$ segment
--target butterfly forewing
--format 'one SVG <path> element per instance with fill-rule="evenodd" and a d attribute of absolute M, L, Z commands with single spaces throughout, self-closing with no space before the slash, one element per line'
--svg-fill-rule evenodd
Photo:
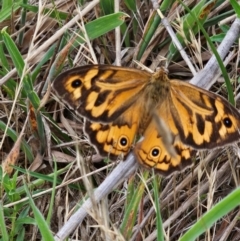
<path fill-rule="evenodd" d="M 55 91 L 67 105 L 76 111 L 76 113 L 89 119 L 89 120 L 104 123 L 110 123 L 118 117 L 138 100 L 141 99 L 141 93 L 151 77 L 150 73 L 133 69 L 101 65 L 92 65 L 75 68 L 63 73 L 57 77 L 53 83 L 53 88 Z"/>
<path fill-rule="evenodd" d="M 235 108 L 228 102 L 220 96 L 187 83 L 182 83 L 179 81 L 171 81 L 171 100 L 173 104 L 171 110 L 174 126 L 179 131 L 179 135 L 182 142 L 196 149 L 209 149 L 223 146 L 230 143 L 238 141 L 240 137 L 239 133 L 240 127 L 240 115 L 236 108 Z"/>

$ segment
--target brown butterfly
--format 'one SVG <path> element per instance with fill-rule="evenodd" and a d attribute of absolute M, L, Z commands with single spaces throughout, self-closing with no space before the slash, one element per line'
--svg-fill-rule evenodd
<path fill-rule="evenodd" d="M 165 176 L 192 163 L 191 158 L 195 149 L 199 150 L 217 148 L 239 140 L 240 134 L 240 113 L 228 101 L 218 95 L 185 82 L 174 79 L 170 81 L 165 72 L 161 70 L 153 74 L 141 70 L 105 65 L 88 65 L 71 69 L 59 75 L 53 82 L 53 88 L 57 94 L 66 105 L 73 109 L 81 116 L 85 117 L 85 132 L 94 146 L 102 156 L 108 156 L 114 160 L 120 155 L 127 156 L 134 142 L 136 137 L 144 136 L 134 147 L 134 153 L 138 161 L 146 167 L 154 168 Z M 160 120 L 163 125 L 158 125 Z"/>

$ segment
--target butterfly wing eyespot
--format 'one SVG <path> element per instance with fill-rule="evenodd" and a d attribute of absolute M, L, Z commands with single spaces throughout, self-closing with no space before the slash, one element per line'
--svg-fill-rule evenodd
<path fill-rule="evenodd" d="M 155 158 L 159 156 L 161 152 L 160 148 L 159 147 L 155 147 L 151 149 L 153 150 L 150 151 L 150 156 L 153 158 Z"/>
<path fill-rule="evenodd" d="M 126 146 L 128 146 L 130 142 L 127 136 L 125 135 L 121 135 L 119 138 L 118 145 L 122 147 L 122 148 L 126 148 Z"/>
<path fill-rule="evenodd" d="M 127 135 L 123 135 L 122 132 L 124 128 L 122 130 L 118 128 L 115 124 L 107 124 L 93 123 L 85 119 L 84 130 L 92 144 L 95 146 L 100 155 L 104 156 L 105 157 L 110 157 L 110 159 L 115 160 L 120 156 L 126 156 L 129 152 L 135 135 L 136 127 L 137 126 L 133 126 L 132 132 L 130 128 Z"/>
<path fill-rule="evenodd" d="M 228 129 L 232 128 L 233 124 L 233 123 L 230 117 L 224 117 L 223 119 L 223 123 L 226 128 Z"/>
<path fill-rule="evenodd" d="M 82 84 L 81 80 L 79 79 L 74 79 L 71 83 L 72 88 L 77 89 L 75 88 L 79 88 Z"/>
<path fill-rule="evenodd" d="M 147 168 L 154 168 L 156 171 L 164 176 L 169 175 L 176 171 L 180 171 L 186 167 L 193 165 L 192 158 L 194 154 L 196 152 L 182 143 L 181 142 L 175 141 L 172 145 L 176 153 L 174 156 L 169 153 L 161 138 L 154 139 L 154 143 L 155 147 L 151 149 L 148 148 L 147 141 L 149 143 L 148 136 L 144 136 L 146 137 L 141 142 L 137 143 L 134 149 L 134 153 L 137 159 L 141 165 Z"/>

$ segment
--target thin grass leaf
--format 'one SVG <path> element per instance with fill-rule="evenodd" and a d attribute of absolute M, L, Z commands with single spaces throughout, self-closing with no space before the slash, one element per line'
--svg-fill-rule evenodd
<path fill-rule="evenodd" d="M 195 18 L 196 21 L 203 34 L 207 41 L 213 53 L 216 58 L 220 68 L 224 77 L 226 86 L 228 91 L 228 98 L 229 102 L 233 104 L 234 105 L 235 103 L 233 91 L 230 80 L 225 67 L 222 60 L 221 59 L 217 51 L 208 34 L 205 30 L 203 26 L 202 25 L 201 21 L 197 18 L 196 17 L 186 5 L 182 3 L 187 11 L 189 11 L 190 15 L 194 18 Z"/>
<path fill-rule="evenodd" d="M 136 12 L 137 11 L 136 2 L 135 0 L 124 0 L 124 2 L 128 8 L 130 10 L 134 12 Z"/>
<path fill-rule="evenodd" d="M 240 187 L 235 190 L 217 204 L 212 208 L 205 214 L 178 240 L 181 241 L 187 241 L 196 240 L 202 233 L 206 232 L 209 228 L 213 226 L 213 224 L 230 212 L 235 208 L 240 205 L 240 198 L 239 200 L 240 194 Z"/>
<path fill-rule="evenodd" d="M 115 13 L 114 12 L 114 2 L 111 0 L 100 0 L 100 5 L 103 15 L 107 15 Z"/>
<path fill-rule="evenodd" d="M 55 173 L 51 173 L 47 175 L 43 174 L 37 172 L 27 171 L 24 169 L 16 166 L 13 168 L 24 174 L 26 174 L 35 179 L 37 179 L 28 184 L 28 188 L 31 189 L 35 187 L 40 187 L 46 182 L 54 183 L 54 175 L 56 175 L 58 176 L 65 173 L 71 168 L 72 164 L 71 162 L 70 164 L 63 168 L 58 170 L 56 174 Z M 85 190 L 84 186 L 83 186 L 80 184 L 69 184 L 69 188 L 76 190 Z M 24 187 L 18 187 L 15 191 L 21 195 L 25 193 Z M 57 178 L 57 183 L 58 185 L 62 184 L 62 180 L 59 176 L 59 178 Z"/>
<path fill-rule="evenodd" d="M 36 221 L 34 221 L 36 220 L 30 217 L 25 217 L 17 219 L 16 224 L 17 226 L 18 224 L 21 228 L 23 223 L 24 224 L 37 225 Z"/>
<path fill-rule="evenodd" d="M 45 219 L 40 211 L 36 206 L 33 200 L 27 187 L 26 183 L 24 184 L 26 193 L 29 199 L 29 202 L 34 214 L 34 217 L 38 227 L 41 233 L 43 240 L 54 241 L 54 238 L 50 229 L 50 228 Z"/>
<path fill-rule="evenodd" d="M 182 17 L 182 22 L 183 30 L 182 28 L 183 33 L 178 32 L 177 31 L 176 36 L 183 47 L 186 45 L 186 41 L 189 40 L 190 32 L 193 32 L 195 35 L 199 30 L 198 24 L 196 24 L 196 19 L 200 19 L 201 14 L 202 15 L 201 20 L 198 21 L 204 23 L 207 17 L 203 14 L 202 16 L 203 10 L 207 5 L 208 7 L 208 2 L 206 5 L 206 0 L 200 0 L 191 10 L 187 9 L 191 12 Z M 168 61 L 175 60 L 179 55 L 179 51 L 176 46 L 172 43 L 171 43 L 169 47 L 169 51 L 167 57 Z M 186 6 L 181 2 L 184 7 Z"/>
<path fill-rule="evenodd" d="M 57 164 L 58 163 L 54 162 L 53 184 L 53 191 L 51 193 L 51 199 L 49 204 L 49 208 L 46 220 L 49 225 L 51 224 L 51 219 L 53 214 L 53 210 L 55 201 L 56 188 L 58 176 L 57 173 L 58 173 L 57 170 Z"/>
<path fill-rule="evenodd" d="M 47 15 L 52 18 L 60 20 L 66 20 L 68 18 L 69 14 L 60 11 L 55 9 L 43 8 L 42 11 L 43 14 L 46 15 Z M 24 8 L 24 9 L 34 13 L 38 13 L 39 12 L 39 8 L 36 6 L 31 5 L 23 3 L 21 3 L 20 6 Z"/>
<path fill-rule="evenodd" d="M 217 24 L 218 25 L 220 21 L 224 20 L 225 19 L 226 19 L 234 14 L 234 10 L 229 10 L 227 11 L 221 12 L 217 15 L 215 15 L 211 18 L 206 20 L 206 22 L 204 24 L 204 28 L 206 28 L 206 29 L 211 26 L 213 26 Z"/>
<path fill-rule="evenodd" d="M 141 181 L 136 189 L 131 201 L 127 207 L 122 223 L 120 228 L 121 232 L 126 239 L 127 241 L 131 236 L 133 227 L 135 223 L 137 215 L 138 207 L 139 209 L 139 204 L 142 198 L 145 188 L 145 183 L 142 182 Z M 146 180 L 147 180 L 149 173 L 149 171 L 144 171 L 143 177 L 145 181 Z"/>
<path fill-rule="evenodd" d="M 53 44 L 47 51 L 41 60 L 36 66 L 33 70 L 31 74 L 31 76 L 33 83 L 34 83 L 44 64 L 46 64 L 53 56 L 56 50 L 56 44 Z M 44 79 L 43 81 L 45 81 Z"/>
<path fill-rule="evenodd" d="M 160 241 L 164 241 L 164 232 L 162 220 L 161 215 L 160 205 L 159 200 L 159 179 L 161 180 L 160 178 L 154 175 L 153 182 L 153 189 L 155 204 L 156 209 L 157 225 L 157 240 Z"/>
<path fill-rule="evenodd" d="M 156 11 L 154 11 L 148 20 L 147 26 L 145 26 L 145 31 L 143 37 L 142 35 L 143 40 L 140 45 L 139 48 L 139 50 L 136 59 L 139 60 L 140 60 L 147 48 L 158 27 L 161 22 L 161 20 L 159 16 Z M 165 0 L 161 3 L 160 8 L 161 12 L 164 13 L 169 9 L 171 8 L 173 3 L 174 3 L 174 0 L 168 1 L 170 0 Z M 170 37 L 169 39 L 168 37 L 168 41 L 171 41 Z"/>
<path fill-rule="evenodd" d="M 16 45 L 12 39 L 6 31 L 7 27 L 6 27 L 1 30 L 1 32 L 3 41 L 10 55 L 15 67 L 16 67 L 18 73 L 21 78 L 23 71 L 25 64 L 23 59 Z"/>
<path fill-rule="evenodd" d="M 151 16 L 151 17 L 148 22 L 148 24 L 145 28 L 145 31 L 143 37 L 142 35 L 143 41 L 141 43 L 140 47 L 139 45 L 139 50 L 137 55 L 136 58 L 138 60 L 140 60 L 143 55 L 143 54 L 146 50 L 148 45 L 152 38 L 155 32 L 161 21 L 161 20 L 156 11 L 154 11 Z"/>
<path fill-rule="evenodd" d="M 240 18 L 240 4 L 235 0 L 230 0 L 230 2 L 232 6 L 234 9 L 235 13 L 236 13 L 238 18 Z"/>
<path fill-rule="evenodd" d="M 20 23 L 20 27 L 24 29 L 22 29 L 22 30 L 18 36 L 17 42 L 18 40 L 18 44 L 20 47 L 23 43 L 23 39 L 25 31 L 26 31 L 25 28 L 22 27 L 24 27 L 26 24 L 27 10 L 24 8 L 22 8 Z M 23 0 L 23 4 L 24 2 L 25 4 L 29 1 L 27 0 Z"/>
<path fill-rule="evenodd" d="M 2 40 L 3 40 L 2 38 L 2 34 L 0 34 L 0 57 L 1 67 L 3 68 L 2 71 L 3 73 L 0 75 L 3 76 L 10 70 L 10 66 L 8 60 L 4 51 L 4 44 Z"/>
<path fill-rule="evenodd" d="M 0 12 L 0 22 L 2 22 L 7 19 L 11 18 L 11 14 L 16 11 L 20 8 L 20 3 L 21 5 L 22 1 L 23 0 L 15 1 L 4 0 L 3 3 L 2 8 Z"/>
<path fill-rule="evenodd" d="M 101 17 L 88 23 L 85 25 L 85 29 L 89 39 L 92 40 L 105 34 L 119 26 L 123 24 L 125 20 L 126 16 L 127 18 L 129 16 L 125 13 L 120 12 L 116 13 Z M 80 37 L 77 38 L 74 44 L 74 48 L 80 46 L 78 45 L 85 42 L 84 37 L 84 36 L 80 31 L 79 33 Z"/>
<path fill-rule="evenodd" d="M 1 237 L 3 241 L 8 241 L 9 239 L 9 237 L 5 221 L 5 218 L 3 206 L 2 199 L 0 201 L 0 229 Z"/>

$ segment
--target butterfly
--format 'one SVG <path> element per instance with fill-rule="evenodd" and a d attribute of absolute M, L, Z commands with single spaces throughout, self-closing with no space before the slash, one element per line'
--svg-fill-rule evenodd
<path fill-rule="evenodd" d="M 148 168 L 153 168 L 165 176 L 192 164 L 192 158 L 196 150 L 212 149 L 221 147 L 239 140 L 240 134 L 240 112 L 226 100 L 218 95 L 177 79 L 170 80 L 165 72 L 161 69 L 152 74 L 142 70 L 106 65 L 88 65 L 74 68 L 60 74 L 54 81 L 52 85 L 54 91 L 64 103 L 79 115 L 85 118 L 84 125 L 84 130 L 90 141 L 102 156 L 107 156 L 114 161 L 120 156 L 126 157 L 132 148 L 139 163 Z M 139 137 L 140 141 L 136 142 Z"/>

